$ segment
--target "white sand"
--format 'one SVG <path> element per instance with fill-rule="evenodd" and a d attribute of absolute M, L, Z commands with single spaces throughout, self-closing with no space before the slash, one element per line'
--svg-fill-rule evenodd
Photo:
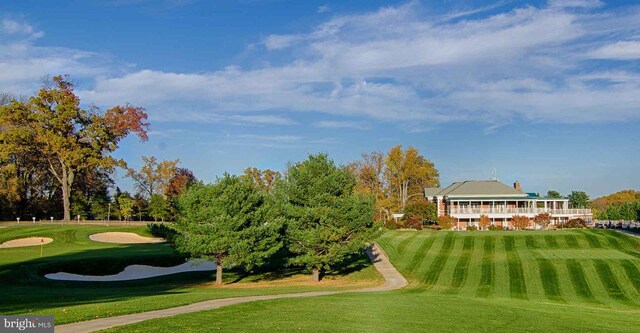
<path fill-rule="evenodd" d="M 166 241 L 161 238 L 154 238 L 141 236 L 137 234 L 128 232 L 104 232 L 90 235 L 89 238 L 94 241 L 101 242 L 109 243 L 128 244 L 151 243 L 160 243 Z"/>
<path fill-rule="evenodd" d="M 119 281 L 124 281 L 149 278 L 185 272 L 206 271 L 214 271 L 217 265 L 211 261 L 192 260 L 183 264 L 171 267 L 159 267 L 143 265 L 132 265 L 128 266 L 121 272 L 115 275 L 97 276 L 73 274 L 63 272 L 47 274 L 44 277 L 53 280 L 76 281 L 98 281 L 102 282 Z"/>
<path fill-rule="evenodd" d="M 27 237 L 29 238 L 24 238 L 11 240 L 0 244 L 0 248 L 10 248 L 19 247 L 36 246 L 50 243 L 54 240 L 46 237 Z"/>

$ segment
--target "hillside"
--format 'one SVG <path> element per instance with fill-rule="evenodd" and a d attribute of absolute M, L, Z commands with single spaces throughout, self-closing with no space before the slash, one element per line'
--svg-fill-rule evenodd
<path fill-rule="evenodd" d="M 640 200 L 640 191 L 630 190 L 625 190 L 614 193 L 594 199 L 591 204 L 593 208 L 601 211 L 613 204 L 617 204 L 626 202 L 630 202 Z"/>
<path fill-rule="evenodd" d="M 387 233 L 380 239 L 380 243 L 396 266 L 412 283 L 417 289 L 441 294 L 480 298 L 510 298 L 534 301 L 582 304 L 613 307 L 640 307 L 640 244 L 637 239 L 612 231 L 590 230 L 563 230 L 559 231 L 529 232 L 416 232 L 399 231 Z"/>

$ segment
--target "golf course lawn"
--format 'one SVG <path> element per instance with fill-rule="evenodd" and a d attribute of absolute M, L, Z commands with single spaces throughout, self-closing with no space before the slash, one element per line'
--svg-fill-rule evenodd
<path fill-rule="evenodd" d="M 613 231 L 577 229 L 552 231 L 448 232 L 414 231 L 387 231 L 378 241 L 399 271 L 409 279 L 410 285 L 402 290 L 382 293 L 352 293 L 303 299 L 286 299 L 240 304 L 219 309 L 148 321 L 112 329 L 107 332 L 185 331 L 194 332 L 224 331 L 229 332 L 249 332 L 258 331 L 279 332 L 298 331 L 321 332 L 350 331 L 377 332 L 423 331 L 432 332 L 510 332 L 515 331 L 586 332 L 638 332 L 640 328 L 640 245 L 639 239 Z"/>
<path fill-rule="evenodd" d="M 152 244 L 113 244 L 90 241 L 89 235 L 100 232 L 113 231 L 133 232 L 143 236 L 151 236 L 146 226 L 105 226 L 59 225 L 0 227 L 0 243 L 10 240 L 29 237 L 51 237 L 53 242 L 42 246 L 42 257 L 40 256 L 41 246 L 37 246 L 0 249 L 0 282 L 2 286 L 0 314 L 53 314 L 57 325 L 72 322 L 172 307 L 211 299 L 317 290 L 337 290 L 378 285 L 382 282 L 382 278 L 366 258 L 362 258 L 346 271 L 335 273 L 319 284 L 313 284 L 310 276 L 297 271 L 282 272 L 281 276 L 266 274 L 243 276 L 231 271 L 225 272 L 225 284 L 222 288 L 213 285 L 215 272 L 199 272 L 183 273 L 156 278 L 123 282 L 80 282 L 54 281 L 43 278 L 43 274 L 62 271 L 81 274 L 100 275 L 115 274 L 131 264 L 145 264 L 159 266 L 170 266 L 183 262 L 183 258 L 177 256 L 169 245 L 160 243 Z"/>

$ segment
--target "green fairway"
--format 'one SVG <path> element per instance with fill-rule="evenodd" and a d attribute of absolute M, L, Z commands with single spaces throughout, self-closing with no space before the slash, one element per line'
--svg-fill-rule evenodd
<path fill-rule="evenodd" d="M 611 332 L 637 332 L 640 325 L 640 242 L 635 238 L 612 231 L 600 230 L 561 230 L 557 231 L 461 232 L 393 231 L 384 234 L 378 241 L 400 272 L 408 278 L 410 285 L 401 291 L 367 294 L 346 294 L 308 299 L 287 299 L 243 304 L 214 310 L 149 321 L 110 330 L 110 332 L 181 331 L 204 332 L 212 331 L 243 332 L 264 331 L 273 332 L 302 331 L 316 332 L 353 331 L 380 332 L 418 331 L 435 332 L 510 332 L 514 331 Z"/>
<path fill-rule="evenodd" d="M 46 273 L 62 271 L 82 274 L 101 275 L 114 274 L 131 264 L 147 264 L 159 266 L 169 266 L 182 262 L 168 244 L 141 244 L 123 245 L 94 242 L 88 238 L 90 234 L 108 231 L 121 231 L 132 232 L 151 237 L 146 226 L 95 226 L 65 225 L 33 226 L 29 225 L 0 228 L 0 243 L 12 239 L 40 236 L 54 238 L 53 242 L 42 246 L 44 256 L 40 257 L 40 246 L 0 249 L 0 282 L 3 288 L 0 300 L 0 314 L 53 314 L 58 324 L 177 306 L 210 299 L 314 290 L 336 290 L 370 286 L 380 284 L 381 278 L 365 257 L 353 264 L 353 273 L 337 272 L 318 285 L 314 284 L 309 275 L 300 275 L 298 271 L 287 271 L 278 276 L 272 273 L 246 276 L 230 271 L 225 274 L 225 280 L 233 283 L 220 287 L 213 287 L 213 272 L 182 273 L 163 277 L 125 282 L 71 282 L 47 280 L 42 276 Z"/>

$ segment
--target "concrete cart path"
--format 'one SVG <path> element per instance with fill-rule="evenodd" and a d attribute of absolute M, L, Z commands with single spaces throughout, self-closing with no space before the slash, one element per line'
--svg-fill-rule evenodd
<path fill-rule="evenodd" d="M 375 267 L 385 279 L 385 283 L 380 286 L 362 289 L 335 291 L 324 291 L 270 295 L 241 297 L 211 300 L 191 304 L 172 308 L 112 317 L 92 320 L 57 326 L 55 328 L 55 332 L 64 333 L 82 333 L 98 331 L 114 327 L 126 325 L 152 319 L 174 316 L 180 314 L 214 309 L 230 305 L 256 301 L 289 298 L 311 297 L 354 292 L 375 292 L 395 290 L 403 287 L 407 285 L 407 281 L 395 268 L 391 263 L 386 255 L 376 243 L 371 248 L 367 249 L 367 253 L 373 262 Z"/>

